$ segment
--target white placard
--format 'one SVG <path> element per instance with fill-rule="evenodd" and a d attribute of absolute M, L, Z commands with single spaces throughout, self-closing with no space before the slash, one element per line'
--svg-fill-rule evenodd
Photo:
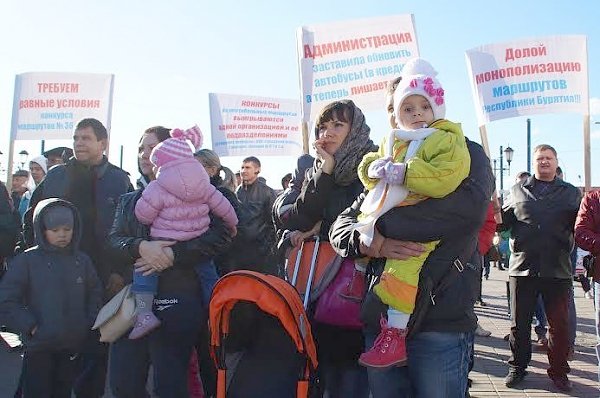
<path fill-rule="evenodd" d="M 303 121 L 313 121 L 321 108 L 330 102 L 350 97 L 362 110 L 384 109 L 387 82 L 399 76 L 406 60 L 419 56 L 418 45 L 414 25 L 413 14 L 400 15 L 330 23 L 326 24 L 300 27 L 297 34 L 297 46 L 302 95 Z"/>
<path fill-rule="evenodd" d="M 13 140 L 32 140 L 71 139 L 73 135 L 73 129 L 77 122 L 84 118 L 95 118 L 101 121 L 110 132 L 110 122 L 111 116 L 114 75 L 108 74 L 68 73 L 50 72 L 34 72 L 16 75 L 13 111 L 13 119 L 11 136 Z"/>
<path fill-rule="evenodd" d="M 467 51 L 466 56 L 473 92 L 478 120 L 480 127 L 492 121 L 524 115 L 567 112 L 589 114 L 588 73 L 586 35 L 568 35 L 566 36 L 552 36 L 485 45 Z"/>
<path fill-rule="evenodd" d="M 300 112 L 300 104 L 297 100 L 211 93 L 209 97 L 211 121 L 211 133 L 213 150 L 220 156 L 299 156 L 302 152 L 302 136 Z"/>

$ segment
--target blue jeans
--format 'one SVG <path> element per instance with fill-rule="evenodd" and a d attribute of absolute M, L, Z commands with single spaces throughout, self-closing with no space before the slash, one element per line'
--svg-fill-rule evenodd
<path fill-rule="evenodd" d="M 425 398 L 464 398 L 467 390 L 470 358 L 474 342 L 474 333 L 421 332 L 407 341 L 407 348 L 408 366 L 382 369 L 368 368 L 369 384 L 373 398 L 397 398 L 402 397 Z M 366 346 L 371 347 L 376 336 L 366 336 Z"/>
<path fill-rule="evenodd" d="M 211 261 L 204 263 L 197 264 L 194 268 L 196 273 L 199 279 L 200 283 L 203 306 L 207 310 L 209 305 L 213 289 L 219 277 L 214 263 L 211 259 Z"/>
<path fill-rule="evenodd" d="M 208 308 L 212 291 L 218 279 L 219 279 L 214 262 L 211 259 L 210 261 L 197 264 L 194 268 L 199 279 L 203 304 L 203 308 Z M 158 278 L 159 274 L 153 274 L 145 276 L 138 272 L 134 272 L 133 277 L 132 291 L 135 293 L 152 293 L 156 295 L 158 288 Z"/>
<path fill-rule="evenodd" d="M 571 348 L 574 348 L 576 339 L 577 319 L 576 310 L 574 298 L 574 290 L 571 285 L 570 291 L 570 295 L 568 303 L 569 308 L 568 312 L 569 330 L 569 343 Z"/>

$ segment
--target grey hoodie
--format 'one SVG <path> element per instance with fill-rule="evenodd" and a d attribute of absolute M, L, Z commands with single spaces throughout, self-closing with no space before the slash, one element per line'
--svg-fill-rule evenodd
<path fill-rule="evenodd" d="M 34 215 L 34 226 L 36 245 L 12 259 L 7 272 L 0 284 L 0 323 L 21 334 L 27 351 L 56 351 L 65 350 L 76 352 L 88 337 L 93 323 L 102 303 L 102 290 L 100 282 L 89 257 L 78 249 L 81 236 L 81 226 L 78 212 L 72 204 L 63 200 L 54 198 L 41 201 L 36 207 Z M 74 212 L 74 229 L 71 244 L 63 249 L 50 245 L 44 237 L 41 220 L 45 211 L 54 206 L 66 206 Z M 32 336 L 31 331 L 37 327 L 36 333 Z"/>

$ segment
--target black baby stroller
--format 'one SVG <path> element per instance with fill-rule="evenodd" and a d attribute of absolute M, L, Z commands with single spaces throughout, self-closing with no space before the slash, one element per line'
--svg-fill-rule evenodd
<path fill-rule="evenodd" d="M 298 293 L 292 286 L 280 278 L 251 271 L 236 271 L 223 276 L 215 286 L 209 308 L 209 315 L 211 339 L 211 351 L 218 370 L 217 398 L 262 398 L 266 397 L 287 398 L 307 398 L 310 384 L 317 366 L 316 351 L 309 323 Z"/>

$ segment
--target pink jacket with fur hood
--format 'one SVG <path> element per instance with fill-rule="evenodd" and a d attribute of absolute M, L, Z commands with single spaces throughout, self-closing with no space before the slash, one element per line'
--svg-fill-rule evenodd
<path fill-rule="evenodd" d="M 210 183 L 210 179 L 203 166 L 195 158 L 183 158 L 165 164 L 159 168 L 156 180 L 152 181 L 144 190 L 141 197 L 136 204 L 135 213 L 139 221 L 147 225 L 151 225 L 151 236 L 155 238 L 173 239 L 179 241 L 189 240 L 203 234 L 208 229 L 210 221 L 209 210 L 222 219 L 229 228 L 235 227 L 238 221 L 235 211 L 227 199 Z"/>

